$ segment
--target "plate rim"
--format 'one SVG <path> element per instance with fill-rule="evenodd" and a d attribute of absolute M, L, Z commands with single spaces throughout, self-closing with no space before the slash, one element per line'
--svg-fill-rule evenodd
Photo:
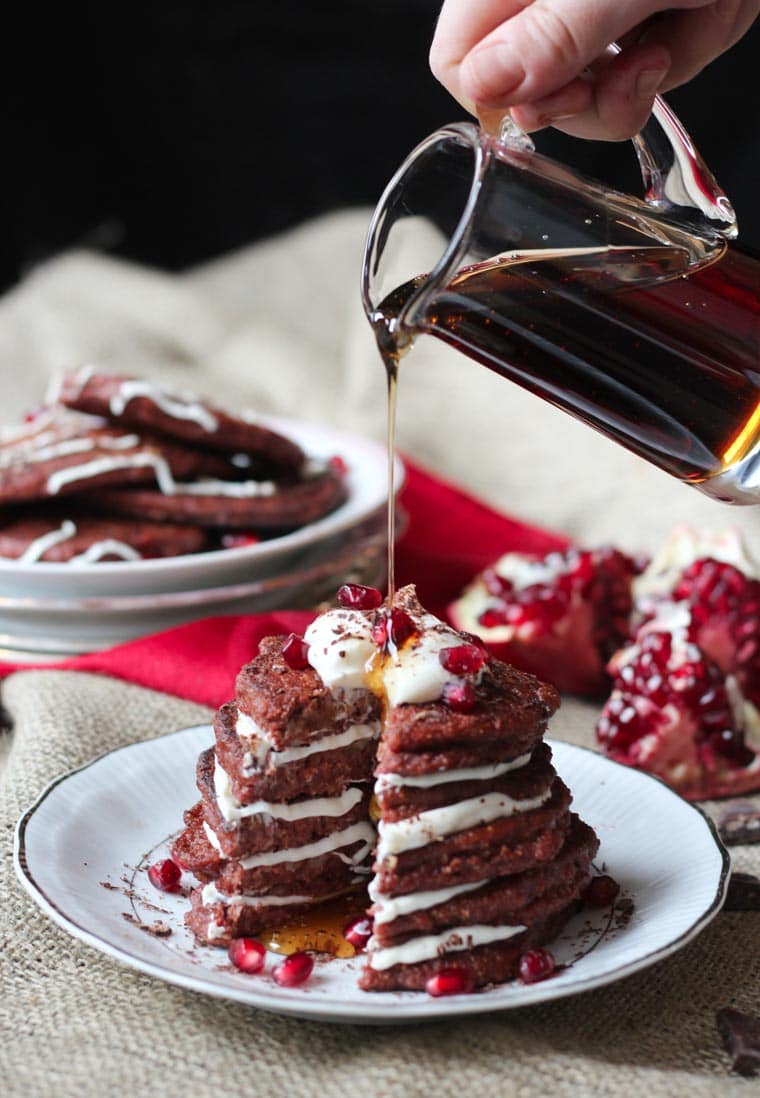
<path fill-rule="evenodd" d="M 122 612 L 205 605 L 221 598 L 234 599 L 265 593 L 289 586 L 295 580 L 318 578 L 345 559 L 358 555 L 364 549 L 385 545 L 385 531 L 378 529 L 368 535 L 343 545 L 334 556 L 322 556 L 317 545 L 313 557 L 307 554 L 293 562 L 295 569 L 234 583 L 216 583 L 208 587 L 109 596 L 103 595 L 89 595 L 68 598 L 27 596 L 9 597 L 0 595 L 0 611 L 28 611 L 32 613 L 65 613 Z M 68 565 L 58 564 L 62 569 Z"/>
<path fill-rule="evenodd" d="M 340 1024 L 395 1024 L 510 1010 L 580 994 L 618 981 L 645 969 L 677 952 L 695 938 L 719 913 L 725 900 L 731 866 L 730 854 L 721 840 L 715 822 L 699 805 L 680 796 L 660 778 L 611 759 L 592 748 L 546 737 L 549 746 L 587 754 L 614 770 L 618 768 L 644 782 L 650 781 L 660 785 L 665 792 L 696 813 L 720 856 L 720 871 L 711 901 L 686 929 L 671 941 L 613 969 L 564 986 L 548 981 L 525 986 L 523 1000 L 500 1002 L 485 995 L 433 998 L 418 992 L 416 998 L 399 1000 L 394 992 L 382 993 L 394 999 L 369 998 L 359 1016 L 354 1002 L 342 1006 L 331 1001 L 297 999 L 269 984 L 261 991 L 207 983 L 202 978 L 166 969 L 159 964 L 136 955 L 87 928 L 63 912 L 34 879 L 26 857 L 25 840 L 26 830 L 35 813 L 59 785 L 121 752 L 139 750 L 171 737 L 195 733 L 213 734 L 213 724 L 201 723 L 175 729 L 147 740 L 131 742 L 104 752 L 54 778 L 21 815 L 14 829 L 13 846 L 13 863 L 17 878 L 28 895 L 56 925 L 77 939 L 124 966 L 186 990 L 296 1018 Z"/>

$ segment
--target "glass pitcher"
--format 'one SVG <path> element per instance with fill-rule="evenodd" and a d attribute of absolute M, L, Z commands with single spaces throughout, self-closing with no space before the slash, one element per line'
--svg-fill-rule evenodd
<path fill-rule="evenodd" d="M 658 99 L 648 124 L 634 140 L 647 195 L 642 199 L 616 192 L 538 154 L 529 138 L 506 120 L 498 139 L 467 123 L 448 125 L 421 142 L 391 179 L 373 216 L 364 253 L 362 299 L 389 372 L 418 334 L 430 334 L 571 413 L 664 470 L 720 500 L 737 503 L 760 502 L 760 261 L 728 243 L 736 236 L 736 219 L 729 201 L 707 169 L 680 123 L 664 102 Z"/>

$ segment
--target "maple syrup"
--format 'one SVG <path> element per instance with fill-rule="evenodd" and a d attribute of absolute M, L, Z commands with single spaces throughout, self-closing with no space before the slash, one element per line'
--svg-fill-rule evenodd
<path fill-rule="evenodd" d="M 679 479 L 711 491 L 710 481 L 746 459 L 760 444 L 760 263 L 750 255 L 734 247 L 724 249 L 713 262 L 687 275 L 680 275 L 678 249 L 654 246 L 642 248 L 595 249 L 501 257 L 465 268 L 417 310 L 413 329 L 398 322 L 404 307 L 425 282 L 424 274 L 394 290 L 370 317 L 389 378 L 389 447 L 393 447 L 395 402 L 399 360 L 419 333 L 434 335 L 503 376 L 557 405 Z M 392 548 L 393 512 L 389 507 L 389 544 Z"/>
<path fill-rule="evenodd" d="M 306 912 L 289 924 L 261 932 L 257 938 L 267 950 L 286 956 L 305 951 L 324 953 L 341 958 L 350 958 L 356 954 L 356 949 L 344 936 L 343 932 L 347 925 L 364 915 L 366 908 L 366 895 L 354 892 L 335 897 Z"/>

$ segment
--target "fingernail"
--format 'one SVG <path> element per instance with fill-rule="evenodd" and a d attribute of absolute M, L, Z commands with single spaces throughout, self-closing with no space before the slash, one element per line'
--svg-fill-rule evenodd
<path fill-rule="evenodd" d="M 504 43 L 496 43 L 490 46 L 475 49 L 466 58 L 463 64 L 463 73 L 469 85 L 466 90 L 471 93 L 476 100 L 506 97 L 523 82 L 525 75 L 523 67 L 511 47 Z"/>
<path fill-rule="evenodd" d="M 569 119 L 576 116 L 571 113 L 559 113 L 555 114 L 538 114 L 526 129 L 530 131 L 544 128 Z"/>
<path fill-rule="evenodd" d="M 656 69 L 646 69 L 639 73 L 636 82 L 635 89 L 637 97 L 645 100 L 649 100 L 653 98 L 662 82 L 667 71 L 667 68 L 660 68 Z"/>

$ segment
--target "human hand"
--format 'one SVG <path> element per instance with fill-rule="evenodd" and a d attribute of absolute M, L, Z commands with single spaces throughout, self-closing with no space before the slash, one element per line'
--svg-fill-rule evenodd
<path fill-rule="evenodd" d="M 430 64 L 434 75 L 465 108 L 484 119 L 510 111 L 517 125 L 528 132 L 551 124 L 575 136 L 613 140 L 629 138 L 641 128 L 650 114 L 654 95 L 685 83 L 741 38 L 760 11 L 759 0 L 510 0 L 444 0 L 431 49 Z M 615 57 L 604 51 L 615 40 L 622 49 Z"/>

